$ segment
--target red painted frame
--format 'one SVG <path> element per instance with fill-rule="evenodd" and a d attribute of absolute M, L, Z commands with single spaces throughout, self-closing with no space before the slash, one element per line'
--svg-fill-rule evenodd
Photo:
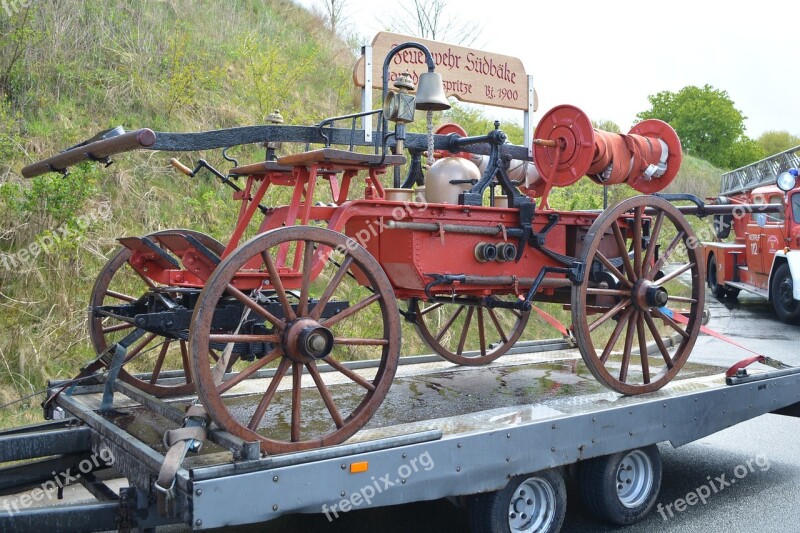
<path fill-rule="evenodd" d="M 497 284 L 463 284 L 434 287 L 431 292 L 438 295 L 483 296 L 494 294 L 523 294 L 543 266 L 562 266 L 541 252 L 526 245 L 520 262 L 479 262 L 474 255 L 475 246 L 481 242 L 516 242 L 505 237 L 503 229 L 519 227 L 519 210 L 506 208 L 387 201 L 379 177 L 386 172 L 386 166 L 369 168 L 325 162 L 293 167 L 291 171 L 266 171 L 262 174 L 248 176 L 242 190 L 233 194 L 233 199 L 241 201 L 237 223 L 222 255 L 223 260 L 237 248 L 271 185 L 293 187 L 292 199 L 288 205 L 270 208 L 258 228 L 258 234 L 280 227 L 326 221 L 328 228 L 345 234 L 366 248 L 382 265 L 399 298 L 425 297 L 425 286 L 433 279 L 426 274 L 459 274 L 508 278 Z M 581 237 L 599 214 L 594 212 L 569 212 L 539 209 L 534 216 L 533 229 L 540 230 L 548 223 L 551 213 L 559 214 L 559 222 L 548 232 L 546 246 L 559 254 L 575 256 Z M 152 253 L 135 251 L 130 261 L 132 266 L 142 274 L 156 281 L 174 286 L 202 288 L 213 272 L 208 268 L 190 270 L 163 268 Z M 389 220 L 409 222 L 452 224 L 498 228 L 499 237 L 387 228 Z M 280 247 L 276 266 L 287 289 L 299 289 L 301 252 L 289 258 L 289 243 Z M 232 280 L 240 291 L 260 287 L 268 290 L 260 261 L 256 258 Z M 327 180 L 334 205 L 313 205 L 319 179 Z M 359 199 L 348 199 L 354 178 L 366 170 L 364 196 Z M 540 289 L 544 296 L 571 283 L 565 279 L 547 279 Z M 327 258 L 321 249 L 315 253 L 312 280 L 322 269 Z M 182 257 L 184 264 L 191 251 Z"/>

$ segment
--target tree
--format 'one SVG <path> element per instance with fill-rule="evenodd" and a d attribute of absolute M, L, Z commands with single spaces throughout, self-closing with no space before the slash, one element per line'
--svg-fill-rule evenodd
<path fill-rule="evenodd" d="M 600 120 L 596 121 L 592 121 L 592 126 L 596 129 L 601 130 L 612 133 L 621 133 L 621 129 L 614 121 L 610 120 Z"/>
<path fill-rule="evenodd" d="M 746 140 L 744 121 L 746 117 L 738 110 L 726 91 L 716 89 L 707 84 L 703 87 L 688 86 L 675 93 L 666 90 L 647 97 L 652 109 L 638 113 L 636 117 L 643 120 L 654 118 L 662 120 L 670 124 L 678 133 L 685 151 L 708 161 L 720 167 L 729 168 L 735 165 L 730 159 L 735 142 Z"/>
<path fill-rule="evenodd" d="M 800 137 L 793 135 L 786 131 L 765 131 L 756 141 L 760 147 L 764 150 L 765 156 L 770 156 L 800 145 Z"/>
<path fill-rule="evenodd" d="M 401 16 L 396 16 L 386 25 L 394 31 L 401 33 L 420 37 L 426 39 L 444 41 L 465 46 L 471 46 L 479 36 L 482 31 L 479 24 L 475 22 L 459 22 L 460 19 L 447 16 L 446 12 L 448 0 L 414 0 L 413 3 L 400 3 Z"/>
<path fill-rule="evenodd" d="M 476 135 L 484 135 L 494 129 L 494 119 L 486 115 L 483 110 L 473 107 L 455 102 L 451 109 L 444 112 L 440 123 L 453 123 L 457 124 L 463 128 L 469 136 Z M 520 145 L 524 142 L 524 130 L 517 122 L 502 120 L 499 128 L 508 136 L 508 143 Z M 419 121 L 418 126 L 420 131 L 424 131 L 425 125 L 424 121 Z M 411 127 L 415 127 L 412 123 Z"/>
<path fill-rule="evenodd" d="M 340 30 L 346 18 L 343 11 L 347 3 L 347 0 L 322 0 L 324 14 L 328 21 L 329 29 L 334 33 Z"/>
<path fill-rule="evenodd" d="M 21 7 L 12 4 L 5 8 L 8 17 L 0 17 L 0 98 L 8 98 L 13 100 L 17 96 L 14 85 L 15 78 L 19 77 L 26 69 L 24 58 L 26 52 L 34 42 L 35 34 L 32 28 L 35 8 L 28 2 Z"/>
<path fill-rule="evenodd" d="M 762 159 L 768 155 L 760 144 L 756 141 L 746 136 L 743 136 L 731 145 L 728 149 L 725 154 L 727 161 L 727 167 L 733 169 L 741 167 Z"/>

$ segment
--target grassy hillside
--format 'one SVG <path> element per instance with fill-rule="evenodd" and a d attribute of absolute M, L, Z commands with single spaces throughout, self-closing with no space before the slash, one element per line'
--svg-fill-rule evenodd
<path fill-rule="evenodd" d="M 704 160 L 688 155 L 684 155 L 680 171 L 664 192 L 677 193 L 677 192 L 695 194 L 701 198 L 712 197 L 718 194 L 720 183 L 720 176 L 724 172 Z M 598 209 L 603 207 L 603 186 L 596 184 L 587 178 L 569 187 L 553 190 L 551 194 L 551 206 L 561 209 Z M 634 189 L 625 185 L 609 187 L 608 193 L 609 199 L 609 205 L 622 199 L 638 194 Z"/>
<path fill-rule="evenodd" d="M 681 192 L 694 194 L 702 198 L 715 197 L 719 194 L 721 179 L 721 175 L 726 171 L 717 167 L 706 161 L 690 155 L 684 155 L 681 169 L 676 177 L 665 192 Z"/>
<path fill-rule="evenodd" d="M 269 113 L 278 108 L 289 123 L 301 124 L 353 110 L 355 94 L 349 77 L 354 59 L 350 47 L 325 29 L 323 22 L 287 0 L 192 1 L 134 2 L 89 0 L 85 2 L 33 2 L 10 17 L 0 16 L 0 404 L 42 388 L 46 380 L 72 377 L 80 365 L 94 356 L 86 338 L 86 305 L 96 274 L 117 246 L 114 240 L 118 236 L 142 234 L 169 227 L 196 227 L 224 239 L 229 234 L 237 210 L 227 190 L 207 175 L 192 180 L 167 169 L 168 153 L 125 154 L 108 170 L 92 164 L 75 169 L 67 178 L 52 174 L 29 181 L 18 177 L 21 168 L 111 126 L 146 127 L 164 131 L 191 131 L 262 123 Z M 34 408 L 28 415 L 12 409 L 1 409 L 0 425 L 39 415 Z M 233 155 L 249 161 L 255 154 L 243 149 Z M 193 155 L 220 162 L 219 152 Z M 26 403 L 33 409 L 41 400 L 40 396 Z"/>

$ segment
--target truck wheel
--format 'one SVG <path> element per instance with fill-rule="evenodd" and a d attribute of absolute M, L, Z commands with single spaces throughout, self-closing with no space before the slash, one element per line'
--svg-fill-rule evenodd
<path fill-rule="evenodd" d="M 511 309 L 471 306 L 455 301 L 451 303 L 438 302 L 428 305 L 415 298 L 410 303 L 409 310 L 415 318 L 414 323 L 418 333 L 430 348 L 447 360 L 458 365 L 477 366 L 491 363 L 511 349 L 524 332 L 531 312 Z M 493 300 L 515 301 L 518 297 L 514 294 L 505 296 L 491 296 Z"/>
<path fill-rule="evenodd" d="M 771 297 L 774 308 L 779 318 L 785 322 L 795 324 L 800 323 L 800 302 L 794 299 L 793 294 L 793 280 L 788 263 L 783 263 L 778 268 L 772 280 L 771 287 Z"/>
<path fill-rule="evenodd" d="M 123 366 L 118 373 L 120 379 L 140 390 L 159 397 L 193 394 L 195 389 L 192 380 L 186 340 L 149 333 L 139 342 L 130 346 Z M 90 339 L 98 355 L 133 331 L 133 325 L 115 318 L 95 316 L 94 310 L 98 307 L 132 303 L 154 287 L 154 281 L 134 271 L 128 261 L 132 256 L 132 251 L 123 247 L 116 252 L 101 270 L 95 282 L 90 298 L 88 328 Z M 195 238 L 219 257 L 226 247 L 214 238 L 194 230 L 182 229 L 168 229 L 145 235 L 156 240 L 159 235 L 172 234 L 188 235 Z M 159 376 L 172 370 L 182 370 L 184 377 L 165 384 L 158 383 Z M 101 359 L 89 365 L 93 372 L 107 365 Z M 139 372 L 151 373 L 150 379 L 141 379 L 135 375 Z M 160 349 L 152 350 L 160 344 Z"/>
<path fill-rule="evenodd" d="M 579 489 L 582 500 L 588 511 L 599 518 L 618 525 L 628 525 L 639 521 L 649 513 L 655 502 L 659 492 L 661 480 L 661 462 L 659 452 L 656 444 L 645 447 L 600 457 L 579 463 L 578 475 Z"/>
<path fill-rule="evenodd" d="M 724 299 L 728 292 L 725 286 L 718 284 L 717 271 L 717 262 L 714 254 L 710 255 L 707 273 L 707 283 L 713 296 L 719 299 Z"/>
<path fill-rule="evenodd" d="M 706 274 L 701 251 L 691 244 L 696 240 L 693 230 L 682 213 L 668 201 L 655 196 L 634 196 L 609 207 L 596 218 L 585 235 L 578 259 L 591 268 L 586 282 L 572 286 L 570 302 L 574 336 L 585 365 L 597 380 L 617 392 L 627 395 L 650 393 L 661 388 L 676 376 L 689 356 L 699 333 L 706 292 L 704 285 Z M 681 339 L 676 349 L 669 351 L 662 341 L 664 330 L 656 324 L 664 324 L 679 334 Z M 687 320 L 682 325 L 665 314 L 664 308 L 685 308 Z M 611 275 L 619 282 L 612 291 L 594 281 L 599 273 Z M 655 359 L 651 358 L 647 346 L 652 340 L 658 348 Z M 658 246 L 660 235 L 665 240 L 672 236 L 671 242 L 663 249 Z M 669 259 L 670 266 L 664 276 L 655 279 Z M 685 284 L 678 276 L 684 276 L 691 292 L 687 297 Z M 653 224 L 646 241 L 646 223 Z M 659 354 L 666 365 L 660 364 Z"/>
<path fill-rule="evenodd" d="M 520 475 L 512 478 L 504 489 L 497 491 L 475 495 L 471 500 L 468 508 L 470 529 L 472 533 L 510 533 L 514 532 L 537 533 L 554 533 L 560 530 L 566 511 L 566 492 L 564 480 L 558 471 L 551 469 L 532 474 Z"/>

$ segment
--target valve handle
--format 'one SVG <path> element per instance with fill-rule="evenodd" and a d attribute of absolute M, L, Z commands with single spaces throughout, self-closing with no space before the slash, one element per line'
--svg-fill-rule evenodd
<path fill-rule="evenodd" d="M 542 139 L 537 138 L 532 140 L 533 145 L 537 146 L 541 146 L 545 147 L 554 148 L 556 147 L 558 143 L 554 140 Z"/>
<path fill-rule="evenodd" d="M 194 172 L 188 167 L 182 164 L 179 160 L 175 158 L 171 158 L 170 163 L 174 168 L 186 175 L 190 177 L 194 177 Z"/>

